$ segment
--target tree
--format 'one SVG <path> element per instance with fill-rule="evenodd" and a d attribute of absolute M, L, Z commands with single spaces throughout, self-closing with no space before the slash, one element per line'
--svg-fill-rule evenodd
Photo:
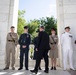
<path fill-rule="evenodd" d="M 36 35 L 36 30 L 37 32 L 38 27 L 40 24 L 39 20 L 33 19 L 35 20 L 29 20 L 31 21 L 26 24 L 29 28 L 29 31 L 28 31 L 31 35 L 32 41 L 33 39 Z"/>
<path fill-rule="evenodd" d="M 53 28 L 57 29 L 57 22 L 55 18 L 53 17 L 47 17 L 45 18 L 43 17 L 39 19 L 30 20 L 30 21 L 26 23 L 26 21 L 24 17 L 25 13 L 25 11 L 23 10 L 20 11 L 19 9 L 18 16 L 18 27 L 17 31 L 20 36 L 22 34 L 24 30 L 24 26 L 26 26 L 26 24 L 29 28 L 29 33 L 31 34 L 32 40 L 36 35 L 36 31 L 39 27 L 41 25 L 45 26 L 45 30 L 49 35 L 50 33 L 51 28 Z"/>
<path fill-rule="evenodd" d="M 24 10 L 20 11 L 19 9 L 18 14 L 18 24 L 17 29 L 18 35 L 21 35 L 23 33 L 23 29 L 26 23 L 26 21 L 24 17 L 25 13 L 25 11 Z"/>
<path fill-rule="evenodd" d="M 51 28 L 55 28 L 57 31 L 57 22 L 55 18 L 53 17 L 47 17 L 45 18 L 41 18 L 40 21 L 41 25 L 45 26 L 45 30 L 49 35 L 50 33 Z"/>
<path fill-rule="evenodd" d="M 30 21 L 26 23 L 26 21 L 24 17 L 25 13 L 25 11 L 23 10 L 20 11 L 19 9 L 18 14 L 18 28 L 17 29 L 18 35 L 21 35 L 22 34 L 24 30 L 24 26 L 28 26 L 29 27 L 29 31 L 28 31 L 31 35 L 33 39 L 36 35 L 36 31 L 40 23 L 39 20 L 33 19 L 35 20 L 30 20 Z"/>

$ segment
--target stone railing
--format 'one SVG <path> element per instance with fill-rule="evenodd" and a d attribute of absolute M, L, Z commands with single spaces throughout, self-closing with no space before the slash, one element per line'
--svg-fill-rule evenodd
<path fill-rule="evenodd" d="M 29 58 L 29 67 L 34 67 L 35 65 L 35 60 L 34 60 L 30 58 L 31 54 L 31 51 L 33 56 L 34 49 L 34 45 L 30 45 Z M 19 65 L 19 61 L 20 57 L 19 59 L 20 50 L 20 46 L 18 45 L 16 49 L 16 62 L 15 66 L 18 67 Z M 44 60 L 41 61 L 41 66 L 44 67 L 45 65 Z M 49 66 L 51 66 L 51 60 L 49 58 Z M 59 66 L 59 62 L 57 62 L 57 66 Z M 58 58 L 58 60 L 59 60 L 59 59 Z M 24 60 L 24 62 L 25 62 L 25 61 Z"/>

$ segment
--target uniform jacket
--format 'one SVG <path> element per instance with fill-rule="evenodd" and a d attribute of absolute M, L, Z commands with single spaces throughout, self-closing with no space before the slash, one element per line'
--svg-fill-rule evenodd
<path fill-rule="evenodd" d="M 34 38 L 34 50 L 36 50 L 38 43 L 38 36 Z"/>
<path fill-rule="evenodd" d="M 18 37 L 17 33 L 11 33 L 11 32 L 7 34 L 7 44 L 10 44 L 9 41 L 13 41 L 14 42 L 10 42 L 16 45 L 17 47 L 18 41 Z"/>
<path fill-rule="evenodd" d="M 72 49 L 72 39 L 73 37 L 71 33 L 67 32 L 66 32 L 62 34 L 61 39 L 61 44 L 63 49 Z"/>
<path fill-rule="evenodd" d="M 19 39 L 20 48 L 22 48 L 23 44 L 24 46 L 25 44 L 28 49 L 31 41 L 31 38 L 29 34 L 25 33 L 24 33 L 22 34 L 21 35 Z"/>
<path fill-rule="evenodd" d="M 49 42 L 51 49 L 52 49 L 53 46 L 55 50 L 58 50 L 58 36 L 56 35 L 54 36 L 50 35 L 49 38 L 50 39 Z"/>

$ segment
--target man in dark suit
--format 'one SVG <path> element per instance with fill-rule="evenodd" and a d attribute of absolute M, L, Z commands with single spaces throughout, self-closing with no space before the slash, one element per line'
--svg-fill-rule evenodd
<path fill-rule="evenodd" d="M 45 68 L 44 72 L 47 73 L 49 72 L 48 63 L 49 65 L 48 56 L 48 51 L 50 50 L 49 41 L 49 36 L 44 30 L 44 26 L 40 26 L 39 30 L 40 30 L 38 37 L 38 43 L 36 51 L 37 51 L 37 55 L 36 62 L 34 70 L 29 70 L 32 72 L 37 74 L 39 65 L 40 65 L 41 59 L 43 56 L 45 63 Z"/>
<path fill-rule="evenodd" d="M 34 45 L 34 51 L 33 60 L 36 60 L 37 54 L 36 47 L 37 49 L 38 39 L 39 29 L 36 31 L 37 35 L 34 39 L 33 41 Z M 39 66 L 38 70 L 41 70 L 41 66 Z M 40 62 L 40 64 L 41 64 L 41 63 Z"/>
<path fill-rule="evenodd" d="M 18 70 L 24 69 L 23 68 L 23 60 L 25 54 L 25 69 L 28 70 L 28 59 L 29 47 L 31 39 L 29 34 L 28 33 L 28 27 L 26 25 L 24 28 L 24 33 L 20 36 L 19 40 L 20 48 L 20 68 Z"/>

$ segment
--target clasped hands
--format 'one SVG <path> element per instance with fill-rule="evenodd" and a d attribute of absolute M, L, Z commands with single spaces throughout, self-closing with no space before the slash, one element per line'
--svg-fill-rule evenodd
<path fill-rule="evenodd" d="M 26 48 L 26 45 L 23 45 L 22 48 Z"/>

